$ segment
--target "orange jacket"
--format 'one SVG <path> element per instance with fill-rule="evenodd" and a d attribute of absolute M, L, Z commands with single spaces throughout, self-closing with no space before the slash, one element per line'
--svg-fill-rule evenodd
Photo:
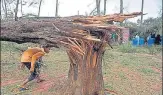
<path fill-rule="evenodd" d="M 34 47 L 36 48 L 30 48 L 23 52 L 22 56 L 21 57 L 21 62 L 31 62 L 31 66 L 30 71 L 33 72 L 35 67 L 35 63 L 37 59 L 45 55 L 44 49 L 42 48 Z"/>

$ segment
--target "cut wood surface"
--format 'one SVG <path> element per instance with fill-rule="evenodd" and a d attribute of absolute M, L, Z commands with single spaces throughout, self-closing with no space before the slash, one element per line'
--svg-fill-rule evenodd
<path fill-rule="evenodd" d="M 86 17 L 82 16 L 78 17 L 77 16 L 71 17 L 44 19 L 23 19 L 16 22 L 14 21 L 3 22 L 1 26 L 1 40 L 6 41 L 11 41 L 19 43 L 32 42 L 34 43 L 45 44 L 51 45 L 55 47 L 64 46 L 69 57 L 70 63 L 68 78 L 69 83 L 67 87 L 62 90 L 66 92 L 62 92 L 58 95 L 105 95 L 104 88 L 104 84 L 102 72 L 102 57 L 105 51 L 107 44 L 109 44 L 110 37 L 110 33 L 116 30 L 120 30 L 124 28 L 123 27 L 107 24 L 108 21 L 115 21 L 122 22 L 123 20 L 141 15 L 141 13 L 137 12 L 138 13 L 126 14 L 117 14 L 102 16 L 90 16 Z"/>
<path fill-rule="evenodd" d="M 6 41 L 11 41 L 19 43 L 31 42 L 36 43 L 41 43 L 39 44 L 45 43 L 52 44 L 55 46 L 60 42 L 58 41 L 65 39 L 65 37 L 80 38 L 89 40 L 93 39 L 92 40 L 100 41 L 99 36 L 102 36 L 105 32 L 109 32 L 108 33 L 112 31 L 112 29 L 119 29 L 123 28 L 118 26 L 107 24 L 107 21 L 116 21 L 120 22 L 128 18 L 132 18 L 142 14 L 140 13 L 142 12 L 133 12 L 135 13 L 127 14 L 117 14 L 101 16 L 87 16 L 89 17 L 81 16 L 76 16 L 59 18 L 39 18 L 41 19 L 32 18 L 26 19 L 22 18 L 18 21 L 2 21 L 1 26 L 1 40 Z"/>

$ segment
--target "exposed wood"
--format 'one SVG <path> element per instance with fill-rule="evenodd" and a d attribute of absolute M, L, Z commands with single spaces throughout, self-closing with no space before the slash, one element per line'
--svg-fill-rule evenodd
<path fill-rule="evenodd" d="M 116 14 L 101 16 L 90 16 L 86 18 L 78 18 L 74 19 L 74 22 L 78 22 L 88 24 L 103 24 L 105 22 L 111 21 L 120 22 L 124 21 L 126 19 L 135 17 L 141 15 L 141 13 L 139 12 L 133 12 L 135 13 L 127 14 Z"/>
<path fill-rule="evenodd" d="M 102 56 L 104 53 L 106 47 L 109 43 L 110 39 L 109 35 L 116 30 L 120 30 L 124 28 L 122 27 L 106 24 L 107 21 L 116 21 L 120 22 L 128 18 L 136 17 L 137 16 L 142 14 L 138 11 L 137 13 L 127 14 L 117 14 L 102 16 L 90 16 L 86 17 L 82 16 L 67 17 L 63 18 L 53 18 L 47 19 L 49 18 L 35 19 L 21 19 L 21 21 L 13 21 L 3 22 L 1 25 L 1 36 L 0 40 L 7 41 L 13 41 L 19 43 L 31 42 L 35 43 L 51 45 L 51 46 L 58 47 L 62 46 L 66 48 L 67 52 L 70 62 L 70 66 L 68 76 L 68 86 L 64 87 L 61 89 L 63 93 L 60 93 L 60 95 L 104 95 L 104 84 L 102 72 Z"/>
<path fill-rule="evenodd" d="M 97 17 L 99 16 L 90 16 L 86 17 L 82 16 L 67 17 L 63 18 L 42 18 L 38 19 L 34 18 L 30 19 L 21 19 L 21 20 L 16 22 L 14 21 L 2 22 L 1 27 L 1 40 L 13 41 L 16 42 L 20 43 L 29 42 L 41 43 L 43 39 L 44 41 L 48 41 L 50 44 L 54 41 L 56 42 L 64 38 L 65 37 L 79 38 L 87 40 L 90 39 L 98 41 L 100 41 L 99 38 L 99 33 L 101 33 L 100 35 L 108 31 L 112 32 L 113 28 L 114 30 L 123 28 L 112 25 L 105 24 L 105 22 L 112 20 L 113 21 L 121 21 L 128 18 L 132 18 L 142 14 L 139 12 L 134 12 L 136 13 L 126 14 L 116 14 L 103 16 Z M 30 39 L 36 39 L 31 41 Z M 41 41 L 39 41 L 40 39 L 41 39 Z"/>

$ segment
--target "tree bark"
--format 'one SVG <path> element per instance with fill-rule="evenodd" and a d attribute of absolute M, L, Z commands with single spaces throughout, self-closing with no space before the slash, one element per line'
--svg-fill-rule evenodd
<path fill-rule="evenodd" d="M 101 13 L 100 12 L 100 0 L 96 0 L 97 13 L 97 14 L 99 17 Z"/>
<path fill-rule="evenodd" d="M 2 8 L 5 14 L 5 12 L 4 1 L 2 0 L 1 3 Z M 5 15 L 5 17 L 6 17 L 6 16 Z"/>
<path fill-rule="evenodd" d="M 15 21 L 19 21 L 18 20 L 17 14 L 18 12 L 19 0 L 17 0 L 15 12 Z"/>
<path fill-rule="evenodd" d="M 104 0 L 104 15 L 106 15 L 106 4 L 107 0 Z"/>
<path fill-rule="evenodd" d="M 21 0 L 21 13 L 23 17 L 23 9 L 22 8 L 23 6 L 22 2 L 23 4 L 23 0 Z"/>
<path fill-rule="evenodd" d="M 3 41 L 11 41 L 19 43 L 31 42 L 35 43 L 53 45 L 54 47 L 61 46 L 65 47 L 70 61 L 70 67 L 68 75 L 68 85 L 66 89 L 62 91 L 60 95 L 104 95 L 104 84 L 102 72 L 102 56 L 107 44 L 108 44 L 110 39 L 109 35 L 111 32 L 110 30 L 118 29 L 119 30 L 121 28 L 114 26 L 107 25 L 105 24 L 104 26 L 105 21 L 109 20 L 114 21 L 123 21 L 124 18 L 131 18 L 141 14 L 142 13 L 133 13 L 131 14 L 124 14 L 122 15 L 118 14 L 103 16 L 96 16 L 80 17 L 76 17 L 54 18 L 49 18 L 51 19 L 46 18 L 22 20 L 12 22 L 3 22 L 1 25 L 1 35 L 0 40 Z"/>
<path fill-rule="evenodd" d="M 40 16 L 40 12 L 41 8 L 42 0 L 40 0 L 38 13 L 38 18 Z"/>
<path fill-rule="evenodd" d="M 123 0 L 120 0 L 120 14 L 123 14 Z M 120 22 L 120 26 L 122 26 L 123 22 Z"/>
<path fill-rule="evenodd" d="M 80 15 L 80 13 L 78 9 L 77 15 Z"/>
<path fill-rule="evenodd" d="M 120 0 L 120 13 L 123 14 L 123 0 Z"/>
<path fill-rule="evenodd" d="M 68 52 L 67 50 L 68 57 L 69 56 L 70 64 L 69 75 L 68 73 L 69 83 L 72 85 L 70 86 L 74 89 L 70 89 L 67 93 L 66 91 L 64 94 L 77 95 L 104 95 L 104 84 L 102 72 L 102 57 L 104 50 L 106 46 L 106 43 L 100 43 L 91 41 L 87 41 L 87 42 L 79 42 L 81 45 L 82 46 L 77 47 L 83 50 L 84 54 L 81 53 L 83 52 L 74 52 L 74 48 L 72 46 L 71 48 Z M 71 93 L 68 93 L 69 92 Z"/>
<path fill-rule="evenodd" d="M 93 36 L 97 36 L 98 39 L 100 34 L 101 35 L 102 32 L 113 30 L 118 30 L 122 28 L 114 25 L 106 25 L 102 24 L 110 21 L 122 22 L 124 19 L 136 17 L 142 14 L 141 12 L 133 12 L 135 13 L 127 14 L 118 14 L 103 16 L 91 16 L 83 17 L 85 16 L 79 17 L 72 17 L 56 18 L 40 17 L 39 19 L 35 18 L 27 19 L 20 18 L 20 21 L 8 21 L 1 23 L 1 35 L 0 40 L 7 41 L 11 41 L 19 43 L 24 43 L 29 42 L 40 43 L 39 40 L 49 40 L 48 43 L 50 43 L 58 39 L 57 37 L 61 36 L 66 37 L 64 36 L 73 37 L 82 37 L 86 34 L 85 33 L 90 33 L 90 31 L 95 31 L 91 33 Z M 53 26 L 53 24 L 57 26 L 61 32 L 56 32 L 59 30 Z M 81 31 L 81 33 L 74 33 L 74 31 Z M 82 31 L 84 34 L 81 35 Z"/>
<path fill-rule="evenodd" d="M 144 4 L 144 0 L 142 0 L 141 13 L 142 11 L 141 20 L 141 25 L 143 21 L 143 14 Z"/>
<path fill-rule="evenodd" d="M 94 15 L 92 14 L 96 11 L 94 10 L 97 10 L 97 7 L 95 7 L 90 13 L 89 15 Z"/>
<path fill-rule="evenodd" d="M 58 9 L 59 3 L 58 5 L 58 0 L 56 0 L 56 10 L 55 17 L 58 17 Z"/>
<path fill-rule="evenodd" d="M 8 17 L 7 6 L 6 0 L 2 0 L 4 4 L 4 8 L 5 12 L 4 10 L 5 14 L 6 19 Z"/>

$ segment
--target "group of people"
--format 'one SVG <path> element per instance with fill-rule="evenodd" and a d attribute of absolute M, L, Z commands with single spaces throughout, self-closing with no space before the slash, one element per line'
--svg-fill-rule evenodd
<path fill-rule="evenodd" d="M 161 39 L 162 41 L 160 34 L 159 35 L 158 33 L 156 37 L 156 33 L 150 33 L 148 37 L 145 39 L 145 43 L 149 42 L 148 41 L 148 40 L 153 39 L 154 41 L 155 46 L 156 45 L 160 45 L 161 43 Z M 135 39 L 137 39 L 138 43 L 137 43 L 139 46 L 139 40 L 140 38 L 138 34 L 136 34 Z"/>
<path fill-rule="evenodd" d="M 154 40 L 154 44 L 156 45 L 160 45 L 161 43 L 161 39 L 162 41 L 160 34 L 157 34 L 157 37 L 156 34 L 157 33 L 152 33 L 147 37 L 147 41 L 151 38 L 155 39 Z"/>

